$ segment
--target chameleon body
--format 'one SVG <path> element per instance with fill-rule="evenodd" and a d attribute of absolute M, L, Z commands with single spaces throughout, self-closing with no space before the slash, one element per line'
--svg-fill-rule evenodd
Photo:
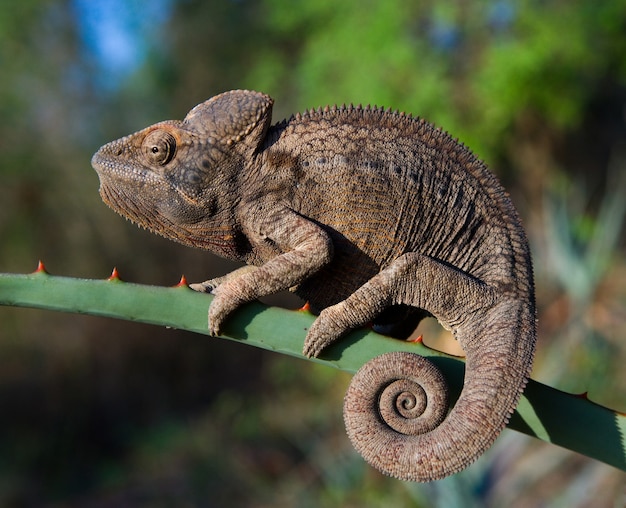
<path fill-rule="evenodd" d="M 433 316 L 459 340 L 467 355 L 463 392 L 449 413 L 445 382 L 431 362 L 411 353 L 390 353 L 370 361 L 355 375 L 346 396 L 343 412 L 349 438 L 367 461 L 384 473 L 404 480 L 429 481 L 463 470 L 492 444 L 515 408 L 530 373 L 536 334 L 533 274 L 527 240 L 515 208 L 497 180 L 467 148 L 426 121 L 383 109 L 346 106 L 311 110 L 271 126 L 272 99 L 263 93 L 231 90 L 194 107 L 183 121 L 164 121 L 102 147 L 91 160 L 100 177 L 100 194 L 110 207 L 141 226 L 186 245 L 201 248 L 250 265 L 228 275 L 191 286 L 216 295 L 209 309 L 209 330 L 215 335 L 232 311 L 249 300 L 289 288 L 306 300 L 320 313 L 306 335 L 303 353 L 314 357 L 348 331 L 370 322 L 397 338 L 405 338 L 424 316 Z"/>

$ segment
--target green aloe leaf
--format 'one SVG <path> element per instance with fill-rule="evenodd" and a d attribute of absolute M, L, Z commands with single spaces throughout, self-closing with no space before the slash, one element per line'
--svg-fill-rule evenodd
<path fill-rule="evenodd" d="M 168 288 L 122 282 L 117 276 L 106 280 L 91 280 L 52 276 L 41 269 L 32 274 L 0 274 L 0 305 L 28 307 L 103 316 L 182 329 L 207 335 L 207 309 L 213 297 L 192 291 L 184 284 Z M 626 415 L 601 406 L 581 397 L 563 392 L 531 380 L 508 426 L 513 429 L 596 459 L 626 471 Z M 307 330 L 315 318 L 308 312 L 269 307 L 257 302 L 242 306 L 228 321 L 223 331 L 223 338 L 305 359 L 301 353 L 302 344 Z M 309 360 L 354 373 L 371 358 L 387 352 L 400 350 L 414 352 L 428 357 L 440 367 L 450 384 L 453 393 L 459 394 L 463 381 L 464 361 L 433 350 L 420 343 L 398 341 L 377 334 L 369 330 L 358 330 L 324 352 L 321 358 Z"/>

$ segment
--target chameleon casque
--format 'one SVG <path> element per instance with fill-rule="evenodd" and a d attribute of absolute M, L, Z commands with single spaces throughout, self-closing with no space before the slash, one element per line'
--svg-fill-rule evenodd
<path fill-rule="evenodd" d="M 369 463 L 386 474 L 405 480 L 432 481 L 465 469 L 492 444 L 509 419 L 526 384 L 531 369 L 536 337 L 535 299 L 531 260 L 526 236 L 512 202 L 495 177 L 465 146 L 424 120 L 383 109 L 346 106 L 311 110 L 271 126 L 272 99 L 263 93 L 238 90 L 218 95 L 192 109 L 183 121 L 165 121 L 101 147 L 91 161 L 99 175 L 101 197 L 111 208 L 142 227 L 188 246 L 201 248 L 249 265 L 220 278 L 193 285 L 194 289 L 215 294 L 207 315 L 210 332 L 215 335 L 235 308 L 256 298 L 290 288 L 320 313 L 305 338 L 304 353 L 313 357 L 350 330 L 370 322 L 392 336 L 405 339 L 423 317 L 433 316 L 459 340 L 467 355 L 464 386 L 457 402 L 449 412 L 445 380 L 433 364 L 419 355 L 401 352 L 384 354 L 366 363 L 352 379 L 344 404 L 344 419 L 351 442 Z"/>

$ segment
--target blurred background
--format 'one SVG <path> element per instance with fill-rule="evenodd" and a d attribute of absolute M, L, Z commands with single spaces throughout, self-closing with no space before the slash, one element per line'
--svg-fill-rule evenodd
<path fill-rule="evenodd" d="M 90 166 L 90 155 L 102 144 L 164 119 L 182 119 L 195 104 L 227 89 L 248 88 L 269 93 L 275 100 L 275 121 L 313 106 L 349 102 L 390 106 L 430 119 L 470 146 L 499 175 L 524 219 L 534 255 L 540 332 L 534 379 L 568 391 L 587 392 L 592 400 L 626 412 L 626 273 L 624 231 L 626 183 L 626 3 L 622 0 L 369 1 L 187 0 L 8 0 L 0 9 L 0 272 L 32 272 L 41 258 L 51 274 L 104 279 L 116 265 L 125 281 L 173 286 L 184 272 L 189 281 L 201 281 L 235 266 L 144 232 L 112 212 L 100 201 L 97 176 Z M 624 474 L 604 464 L 507 430 L 489 452 L 465 472 L 426 486 L 387 479 L 368 467 L 350 447 L 340 415 L 348 374 L 221 340 L 127 322 L 25 309 L 0 308 L 0 506 L 252 506 L 360 506 L 624 507 Z"/>

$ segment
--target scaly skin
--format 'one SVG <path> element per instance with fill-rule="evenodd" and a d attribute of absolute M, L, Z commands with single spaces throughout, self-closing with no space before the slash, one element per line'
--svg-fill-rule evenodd
<path fill-rule="evenodd" d="M 346 107 L 312 110 L 270 127 L 272 99 L 258 92 L 235 91 L 221 94 L 195 107 L 183 121 L 165 121 L 102 147 L 91 160 L 100 177 L 102 199 L 115 210 L 145 228 L 186 245 L 207 249 L 224 257 L 242 261 L 251 267 L 191 287 L 216 294 L 209 310 L 209 329 L 214 335 L 235 308 L 253 299 L 289 288 L 310 302 L 319 315 L 305 338 L 304 354 L 315 357 L 349 330 L 371 321 L 395 337 L 404 338 L 423 316 L 432 315 L 454 333 L 467 353 L 466 376 L 462 395 L 447 416 L 448 403 L 442 379 L 430 362 L 407 353 L 384 355 L 365 365 L 356 375 L 345 398 L 344 415 L 349 437 L 366 460 L 385 473 L 405 480 L 432 481 L 466 468 L 493 443 L 514 409 L 530 373 L 536 336 L 533 276 L 528 244 L 517 213 L 498 181 L 468 149 L 426 121 L 379 109 Z M 381 386 L 390 385 L 379 398 Z M 389 408 L 377 406 L 392 401 Z"/>

